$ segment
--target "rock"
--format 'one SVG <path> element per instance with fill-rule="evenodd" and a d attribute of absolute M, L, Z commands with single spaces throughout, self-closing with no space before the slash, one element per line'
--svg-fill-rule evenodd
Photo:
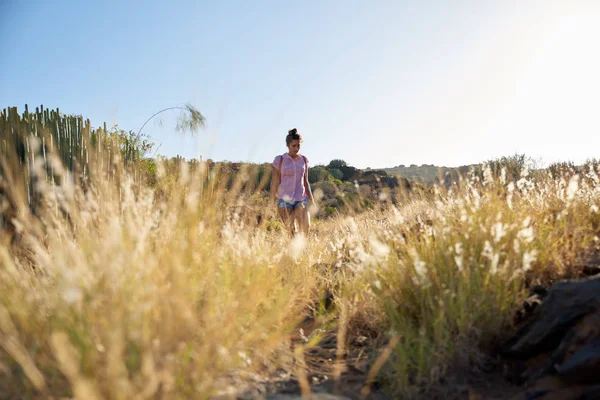
<path fill-rule="evenodd" d="M 599 399 L 600 397 L 600 385 L 593 385 L 595 386 L 590 386 L 586 388 L 583 392 L 580 397 L 580 400 L 588 400 Z"/>
<path fill-rule="evenodd" d="M 535 306 L 530 321 L 502 346 L 501 354 L 508 359 L 508 377 L 521 384 L 527 381 L 527 389 L 517 398 L 546 400 L 557 399 L 585 399 L 600 398 L 600 275 L 593 277 L 556 283 L 542 302 Z"/>
<path fill-rule="evenodd" d="M 510 358 L 527 359 L 537 354 L 553 350 L 557 347 L 568 332 L 582 317 L 597 310 L 600 306 L 600 277 L 594 277 L 576 281 L 567 281 L 556 283 L 543 303 L 536 311 L 530 323 L 524 327 L 511 339 L 503 345 L 502 353 Z"/>
<path fill-rule="evenodd" d="M 600 398 L 600 386 L 577 386 L 573 387 L 564 388 L 553 390 L 545 390 L 547 389 L 538 390 L 534 389 L 526 391 L 512 398 L 512 400 L 592 400 L 592 399 L 596 400 Z"/>
<path fill-rule="evenodd" d="M 590 384 L 600 382 L 600 338 L 596 338 L 584 346 L 576 353 L 570 357 L 561 365 L 556 366 L 556 373 L 564 382 L 576 384 Z"/>
<path fill-rule="evenodd" d="M 600 253 L 596 252 L 591 255 L 585 263 L 581 265 L 576 265 L 575 268 L 580 270 L 583 275 L 587 276 L 591 276 L 596 275 L 600 273 Z"/>
<path fill-rule="evenodd" d="M 351 400 L 349 397 L 324 393 L 312 393 L 309 399 L 314 400 Z M 305 398 L 300 394 L 276 394 L 267 398 L 267 400 L 304 400 Z"/>
<path fill-rule="evenodd" d="M 549 288 L 543 285 L 534 285 L 536 286 L 532 286 L 530 290 L 530 294 L 531 296 L 535 295 L 539 296 L 539 298 L 543 299 L 547 297 L 549 293 Z"/>
<path fill-rule="evenodd" d="M 582 269 L 582 273 L 587 276 L 591 276 L 596 275 L 600 273 L 600 264 L 585 264 Z"/>

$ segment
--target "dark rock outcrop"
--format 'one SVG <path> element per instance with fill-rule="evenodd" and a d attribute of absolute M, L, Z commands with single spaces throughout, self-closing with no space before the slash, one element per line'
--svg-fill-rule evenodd
<path fill-rule="evenodd" d="M 525 384 L 525 391 L 516 398 L 521 399 L 575 399 L 600 398 L 600 274 L 586 279 L 557 282 L 550 290 L 547 297 L 540 303 L 540 294 L 528 305 L 536 304 L 528 323 L 502 346 L 501 353 L 507 360 L 507 375 L 513 382 Z"/>

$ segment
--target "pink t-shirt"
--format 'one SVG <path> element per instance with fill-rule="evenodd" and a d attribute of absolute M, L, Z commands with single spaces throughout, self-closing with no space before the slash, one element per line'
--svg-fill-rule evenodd
<path fill-rule="evenodd" d="M 308 161 L 305 156 L 299 155 L 295 160 L 287 153 L 282 155 L 276 156 L 272 164 L 275 169 L 278 170 L 281 162 L 281 178 L 280 185 L 278 189 L 278 197 L 288 202 L 295 201 L 301 201 L 307 198 L 306 190 L 304 186 L 304 174 L 307 174 L 309 166 Z M 280 161 L 283 156 L 283 162 Z"/>

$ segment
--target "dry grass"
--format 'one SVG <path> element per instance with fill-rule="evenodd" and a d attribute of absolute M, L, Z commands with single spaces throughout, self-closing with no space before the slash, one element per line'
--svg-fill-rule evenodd
<path fill-rule="evenodd" d="M 206 398 L 228 389 L 227 377 L 242 380 L 251 373 L 268 374 L 280 366 L 291 369 L 290 337 L 308 312 L 325 313 L 316 306 L 327 289 L 335 293 L 338 306 L 343 304 L 344 316 L 330 321 L 343 321 L 338 336 L 347 342 L 358 329 L 370 329 L 395 339 L 386 366 L 376 363 L 380 376 L 395 393 L 407 393 L 442 376 L 450 364 L 462 360 L 468 364 L 488 342 L 507 327 L 526 285 L 536 280 L 547 282 L 576 273 L 573 266 L 598 244 L 600 193 L 598 165 L 590 163 L 584 173 L 559 179 L 525 176 L 516 183 L 489 174 L 467 179 L 450 191 L 439 190 L 434 198 L 405 201 L 402 206 L 316 222 L 310 237 L 291 240 L 271 222 L 257 227 L 242 205 L 250 201 L 235 184 L 229 192 L 201 170 L 191 177 L 184 165 L 177 181 L 169 181 L 169 194 L 155 199 L 153 190 L 131 180 L 122 165 L 112 179 L 100 173 L 85 192 L 63 171 L 62 187 L 39 185 L 44 201 L 35 218 L 28 213 L 24 197 L 4 206 L 19 208 L 14 226 L 21 233 L 14 237 L 2 234 L 0 252 L 0 392 L 31 399 L 43 395 L 83 398 Z M 343 358 L 345 343 L 339 343 L 338 356 Z M 373 349 L 373 363 L 378 349 Z"/>

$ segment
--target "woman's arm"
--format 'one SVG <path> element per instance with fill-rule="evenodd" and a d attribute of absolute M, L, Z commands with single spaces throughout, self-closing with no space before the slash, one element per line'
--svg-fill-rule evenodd
<path fill-rule="evenodd" d="M 304 176 L 304 184 L 305 190 L 307 194 L 307 197 L 312 204 L 315 204 L 311 189 L 310 184 L 308 180 L 308 172 L 306 172 L 306 174 Z"/>
<path fill-rule="evenodd" d="M 276 199 L 276 195 L 280 182 L 280 170 L 275 167 L 272 167 L 271 181 L 270 186 L 271 197 L 271 201 L 275 201 Z"/>
<path fill-rule="evenodd" d="M 314 206 L 315 204 L 311 189 L 308 179 L 309 168 L 309 164 L 307 158 L 303 155 L 301 156 L 304 158 L 305 166 L 305 172 L 303 178 L 303 182 L 305 190 L 306 194 L 307 192 L 307 197 Z"/>

